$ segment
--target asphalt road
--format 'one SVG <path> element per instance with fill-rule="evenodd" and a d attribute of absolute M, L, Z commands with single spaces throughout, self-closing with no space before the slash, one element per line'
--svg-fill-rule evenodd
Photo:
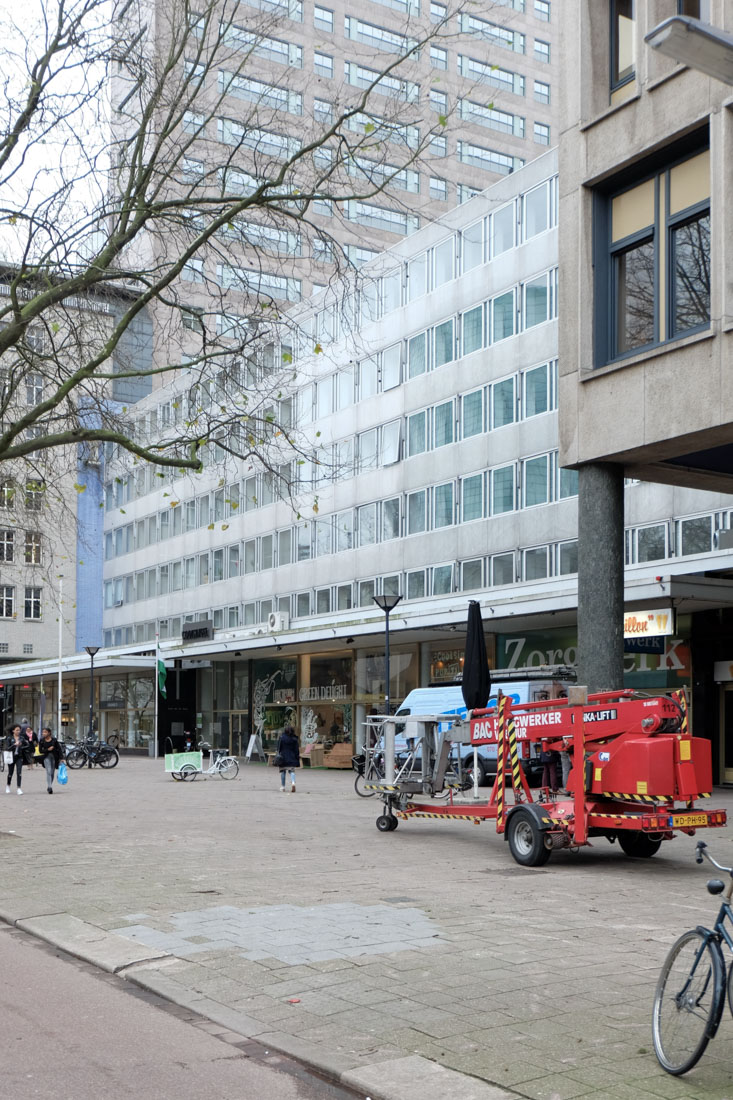
<path fill-rule="evenodd" d="M 0 1071 L 0 1097 L 15 1100 L 72 1100 L 114 1100 L 125 1097 L 189 1100 L 205 1097 L 225 1100 L 346 1100 L 356 1095 L 328 1084 L 289 1060 L 201 1019 L 190 1022 L 156 1003 L 158 999 L 88 965 L 69 958 L 20 931 L 0 927 L 0 1019 L 2 1023 L 2 1065 Z"/>

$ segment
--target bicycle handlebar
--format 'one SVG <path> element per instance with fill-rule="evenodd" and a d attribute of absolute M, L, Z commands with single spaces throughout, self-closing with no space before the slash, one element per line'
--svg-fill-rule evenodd
<path fill-rule="evenodd" d="M 696 862 L 702 865 L 704 859 L 706 859 L 719 870 L 728 873 L 733 877 L 733 868 L 723 866 L 716 861 L 708 852 L 706 842 L 702 841 L 698 841 L 696 845 Z"/>

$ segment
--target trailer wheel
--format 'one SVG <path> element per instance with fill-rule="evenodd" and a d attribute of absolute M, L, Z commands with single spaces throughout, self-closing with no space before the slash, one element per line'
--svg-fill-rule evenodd
<path fill-rule="evenodd" d="M 507 828 L 507 837 L 510 851 L 516 862 L 523 866 L 537 867 L 545 864 L 549 858 L 552 850 L 545 846 L 543 833 L 533 815 L 525 810 L 517 810 L 510 816 Z"/>
<path fill-rule="evenodd" d="M 392 831 L 396 826 L 397 819 L 391 815 L 383 814 L 376 819 L 376 826 L 379 832 L 384 832 Z"/>
<path fill-rule="evenodd" d="M 621 831 L 616 835 L 619 845 L 624 853 L 629 857 L 644 858 L 649 858 L 656 854 L 662 844 L 661 840 L 653 839 L 645 833 L 638 831 Z"/>

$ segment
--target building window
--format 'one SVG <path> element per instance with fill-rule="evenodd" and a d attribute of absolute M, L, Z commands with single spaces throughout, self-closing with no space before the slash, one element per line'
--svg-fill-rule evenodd
<path fill-rule="evenodd" d="M 527 581 L 542 579 L 548 577 L 548 547 L 544 546 L 525 550 L 522 555 L 523 561 L 523 579 Z"/>
<path fill-rule="evenodd" d="M 320 29 L 332 33 L 334 29 L 334 15 L 333 11 L 316 5 L 314 8 L 314 25 Z"/>
<path fill-rule="evenodd" d="M 678 553 L 683 556 L 710 552 L 712 547 L 712 516 L 706 516 L 680 520 L 678 524 Z"/>
<path fill-rule="evenodd" d="M 462 397 L 461 401 L 462 423 L 462 438 L 468 438 L 482 433 L 484 429 L 483 398 L 483 390 L 477 390 Z"/>
<path fill-rule="evenodd" d="M 678 14 L 684 15 L 699 19 L 706 22 L 710 22 L 710 0 L 678 0 Z"/>
<path fill-rule="evenodd" d="M 611 0 L 610 10 L 611 24 L 610 30 L 611 38 L 611 91 L 634 79 L 634 0 Z"/>
<path fill-rule="evenodd" d="M 550 103 L 550 95 L 551 89 L 549 84 L 538 80 L 534 80 L 534 100 L 539 103 L 548 104 Z"/>
<path fill-rule="evenodd" d="M 637 351 L 708 327 L 710 322 L 710 180 L 709 153 L 707 149 L 618 192 L 596 195 L 597 237 L 595 244 L 597 357 L 599 366 Z"/>
<path fill-rule="evenodd" d="M 432 67 L 443 70 L 447 70 L 448 66 L 448 54 L 446 49 L 432 45 L 430 47 L 430 63 Z"/>
<path fill-rule="evenodd" d="M 33 655 L 33 643 L 23 643 L 23 655 Z"/>
<path fill-rule="evenodd" d="M 550 145 L 550 126 L 543 123 L 534 122 L 533 130 L 534 134 L 534 143 L 545 145 Z"/>
<path fill-rule="evenodd" d="M 558 549 L 558 571 L 560 575 L 574 574 L 578 572 L 578 548 L 577 539 L 559 544 Z"/>
<path fill-rule="evenodd" d="M 25 532 L 25 538 L 24 555 L 26 564 L 41 564 L 42 560 L 42 545 L 40 533 L 34 532 Z"/>
<path fill-rule="evenodd" d="M 550 43 L 536 39 L 535 38 L 534 47 L 534 55 L 535 59 L 541 62 L 549 64 L 550 60 Z"/>
<path fill-rule="evenodd" d="M 515 566 L 514 553 L 510 552 L 493 556 L 490 562 L 491 584 L 497 586 L 512 584 L 515 582 Z"/>
<path fill-rule="evenodd" d="M 430 5 L 430 21 L 435 24 L 442 22 L 446 17 L 447 13 L 447 9 L 446 5 L 436 2 L 436 0 L 431 0 Z"/>
<path fill-rule="evenodd" d="M 27 481 L 25 489 L 25 506 L 28 511 L 38 511 L 42 510 L 45 487 L 43 483 L 38 481 Z"/>
<path fill-rule="evenodd" d="M 40 620 L 42 616 L 41 613 L 41 597 L 42 589 L 39 587 L 25 587 L 24 612 L 24 618 L 30 620 Z"/>
<path fill-rule="evenodd" d="M 462 346 L 461 351 L 464 356 L 481 349 L 484 343 L 483 320 L 484 313 L 483 306 L 477 306 L 462 315 Z"/>
<path fill-rule="evenodd" d="M 524 508 L 548 503 L 550 498 L 550 463 L 548 455 L 543 455 L 527 460 L 523 463 L 524 497 Z"/>
<path fill-rule="evenodd" d="M 475 560 L 466 561 L 461 564 L 461 590 L 466 591 L 471 591 L 483 587 L 483 559 L 473 559 Z"/>
<path fill-rule="evenodd" d="M 191 259 L 185 263 L 181 273 L 181 278 L 187 281 L 198 283 L 203 283 L 204 279 L 204 261 L 200 259 Z"/>
<path fill-rule="evenodd" d="M 636 548 L 635 561 L 641 563 L 663 559 L 667 557 L 667 524 L 658 524 L 638 529 L 635 533 L 636 537 Z"/>
<path fill-rule="evenodd" d="M 15 592 L 14 587 L 6 585 L 0 585 L 0 618 L 13 618 L 15 614 Z"/>
<path fill-rule="evenodd" d="M 484 479 L 482 474 L 476 474 L 462 479 L 461 486 L 461 522 L 469 522 L 483 518 L 484 511 L 483 504 L 483 489 Z"/>
<path fill-rule="evenodd" d="M 447 114 L 448 108 L 448 99 L 446 93 L 434 89 L 430 89 L 429 96 L 430 106 L 432 110 L 443 116 Z"/>
<path fill-rule="evenodd" d="M 43 379 L 41 374 L 37 372 L 31 372 L 26 375 L 25 381 L 26 391 L 26 403 L 29 405 L 36 405 L 42 400 L 43 394 Z"/>
<path fill-rule="evenodd" d="M 14 532 L 10 530 L 0 530 L 0 562 L 14 562 Z"/>
<path fill-rule="evenodd" d="M 447 157 L 447 140 L 445 136 L 435 135 L 429 139 L 429 151 L 431 155 L 438 157 Z"/>
<path fill-rule="evenodd" d="M 426 494 L 425 490 L 421 490 L 407 495 L 407 534 L 415 534 L 424 532 L 426 529 Z"/>
<path fill-rule="evenodd" d="M 429 193 L 431 198 L 441 201 L 447 201 L 448 196 L 447 189 L 447 183 L 445 179 L 431 176 L 429 180 Z"/>
<path fill-rule="evenodd" d="M 492 515 L 500 514 L 513 511 L 515 507 L 515 468 L 513 464 L 508 466 L 498 468 L 491 470 L 491 511 Z"/>
<path fill-rule="evenodd" d="M 332 78 L 334 74 L 334 67 L 333 58 L 327 55 L 314 51 L 314 69 L 316 73 L 328 78 Z"/>
<path fill-rule="evenodd" d="M 534 7 L 535 16 L 541 21 L 550 22 L 550 0 L 535 0 Z"/>

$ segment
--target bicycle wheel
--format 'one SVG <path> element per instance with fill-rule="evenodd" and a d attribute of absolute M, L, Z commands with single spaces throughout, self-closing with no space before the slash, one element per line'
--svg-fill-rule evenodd
<path fill-rule="evenodd" d="M 104 768 L 114 768 L 119 761 L 119 752 L 114 748 L 109 748 L 111 749 L 100 750 L 97 759 L 97 763 Z"/>
<path fill-rule="evenodd" d="M 188 763 L 190 764 L 184 764 L 181 769 L 179 775 L 181 780 L 186 781 L 194 781 L 199 773 L 198 770 L 194 764 Z"/>
<path fill-rule="evenodd" d="M 74 749 L 67 753 L 66 762 L 68 767 L 75 770 L 78 769 L 83 768 L 86 761 L 86 753 L 80 749 Z"/>
<path fill-rule="evenodd" d="M 107 744 L 111 747 L 115 749 L 119 747 L 120 742 L 120 738 L 118 734 L 111 734 L 107 739 Z"/>
<path fill-rule="evenodd" d="M 221 777 L 228 780 L 236 778 L 239 771 L 239 765 L 236 759 L 232 757 L 227 757 L 222 759 L 218 770 Z"/>
<path fill-rule="evenodd" d="M 653 1045 L 659 1063 L 671 1075 L 682 1075 L 696 1064 L 717 1028 L 723 1006 L 724 965 L 716 948 L 699 930 L 693 929 L 683 934 L 671 948 L 664 963 L 656 989 L 653 1010 Z"/>
<path fill-rule="evenodd" d="M 364 789 L 365 779 L 364 774 L 358 773 L 355 778 L 354 785 L 355 793 L 361 797 L 366 798 L 374 796 L 376 792 L 372 790 L 368 790 Z"/>

